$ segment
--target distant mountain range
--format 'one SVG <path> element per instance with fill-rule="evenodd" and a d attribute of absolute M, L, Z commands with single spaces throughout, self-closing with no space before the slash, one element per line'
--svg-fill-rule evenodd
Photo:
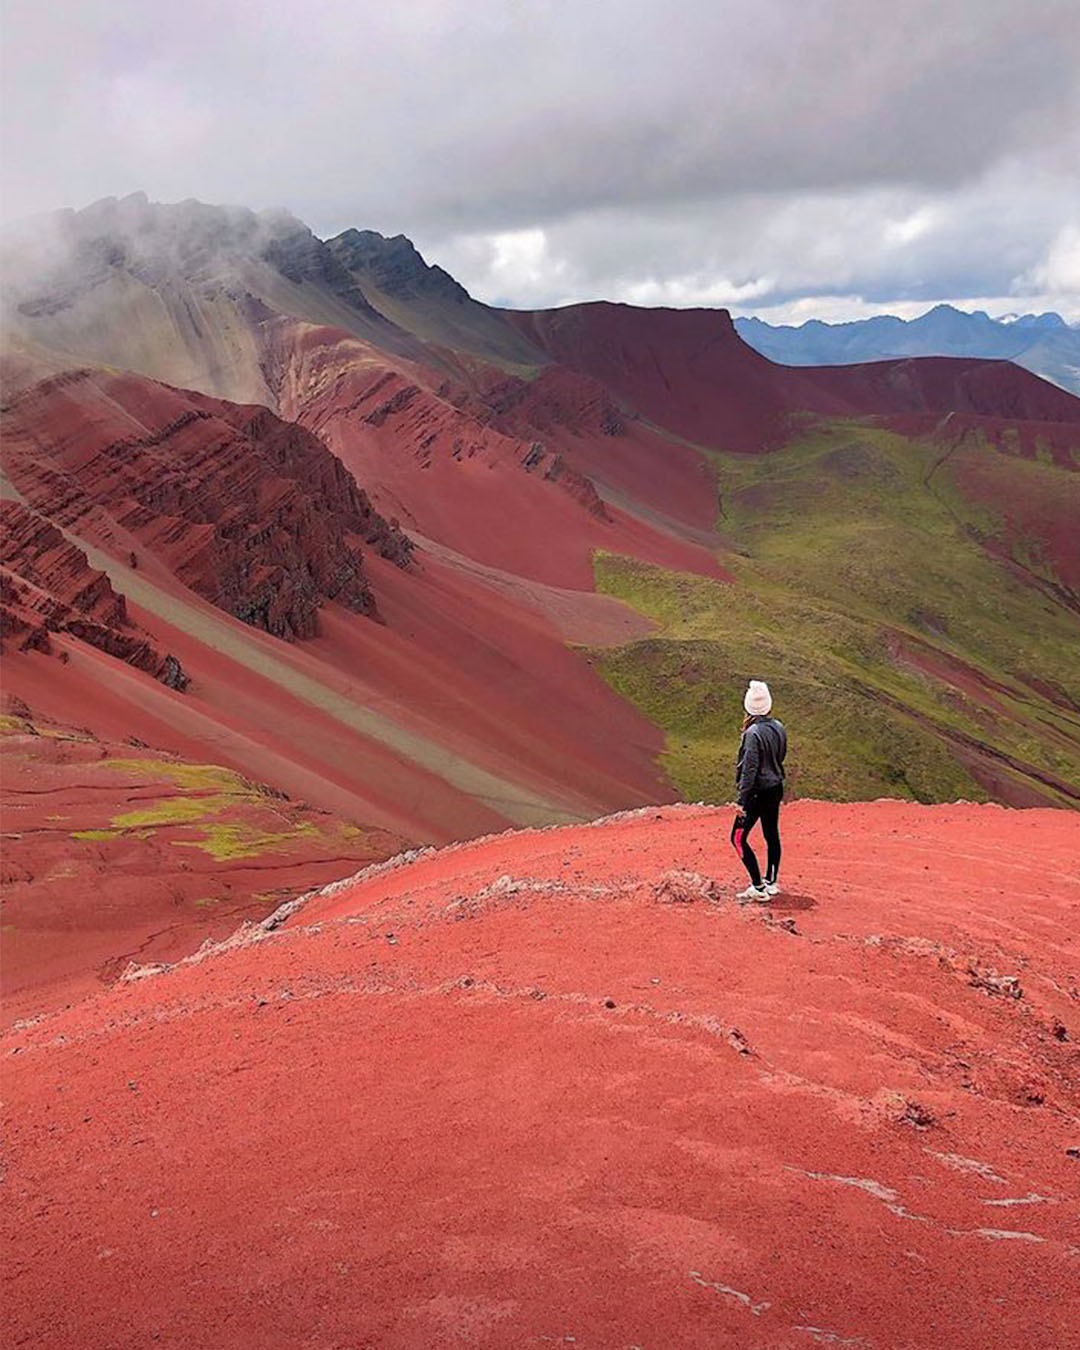
<path fill-rule="evenodd" d="M 1069 326 L 1058 313 L 1029 314 L 995 319 L 982 311 L 969 313 L 941 303 L 915 319 L 906 321 L 890 314 L 836 325 L 813 319 L 798 326 L 772 325 L 757 317 L 737 318 L 734 323 L 743 340 L 774 362 L 792 366 L 843 365 L 907 356 L 956 356 L 1010 360 L 1074 393 L 1080 394 L 1080 327 Z"/>

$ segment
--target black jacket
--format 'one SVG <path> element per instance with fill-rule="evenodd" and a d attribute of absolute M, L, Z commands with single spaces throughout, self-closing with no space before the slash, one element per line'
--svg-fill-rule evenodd
<path fill-rule="evenodd" d="M 754 719 L 742 734 L 737 758 L 736 773 L 737 798 L 739 806 L 745 808 L 755 793 L 782 785 L 784 780 L 783 764 L 787 748 L 786 732 L 781 722 L 771 716 Z"/>

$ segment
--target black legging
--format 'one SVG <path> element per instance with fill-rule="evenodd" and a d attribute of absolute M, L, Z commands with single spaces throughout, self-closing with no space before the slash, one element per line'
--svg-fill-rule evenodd
<path fill-rule="evenodd" d="M 781 845 L 778 824 L 780 806 L 783 794 L 782 786 L 762 790 L 752 795 L 745 809 L 737 815 L 732 828 L 731 843 L 740 856 L 754 886 L 761 886 L 761 874 L 756 856 L 748 841 L 747 837 L 755 824 L 760 821 L 768 852 L 766 875 L 768 882 L 776 882 L 781 856 Z"/>

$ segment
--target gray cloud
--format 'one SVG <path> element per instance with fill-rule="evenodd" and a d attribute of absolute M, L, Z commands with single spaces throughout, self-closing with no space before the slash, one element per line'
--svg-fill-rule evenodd
<path fill-rule="evenodd" d="M 1074 0 L 815 0 L 587 0 L 403 0 L 379 10 L 331 0 L 164 4 L 157 0 L 8 0 L 3 60 L 3 212 L 7 218 L 143 188 L 153 197 L 286 205 L 324 234 L 355 224 L 408 233 L 484 298 L 539 304 L 603 294 L 650 303 L 787 304 L 803 296 L 857 296 L 870 302 L 989 296 L 1046 297 L 1080 312 L 1073 233 L 1080 224 L 1080 21 Z"/>

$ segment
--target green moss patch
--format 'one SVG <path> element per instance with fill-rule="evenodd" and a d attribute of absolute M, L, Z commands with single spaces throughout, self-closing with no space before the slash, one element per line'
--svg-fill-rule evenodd
<path fill-rule="evenodd" d="M 215 823 L 207 826 L 201 838 L 193 840 L 175 840 L 175 846 L 200 849 L 219 861 L 253 857 L 287 847 L 298 840 L 317 836 L 319 832 L 314 824 L 304 821 L 280 831 L 271 831 L 243 823 Z"/>
<path fill-rule="evenodd" d="M 156 758 L 125 758 L 113 757 L 101 762 L 101 768 L 135 777 L 169 783 L 182 790 L 190 792 L 224 792 L 247 798 L 257 798 L 263 795 L 256 786 L 234 771 L 217 765 L 195 764 Z"/>

